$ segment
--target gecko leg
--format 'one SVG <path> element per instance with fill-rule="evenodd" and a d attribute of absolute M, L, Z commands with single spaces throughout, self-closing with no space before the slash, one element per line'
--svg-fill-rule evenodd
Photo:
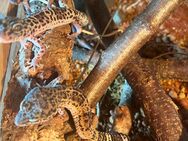
<path fill-rule="evenodd" d="M 68 38 L 73 39 L 75 39 L 82 31 L 82 27 L 77 23 L 72 23 L 72 31 L 74 32 L 68 35 Z"/>
<path fill-rule="evenodd" d="M 32 50 L 33 46 L 32 42 L 28 41 L 26 37 L 25 39 L 20 42 L 21 43 L 21 47 L 19 51 L 20 55 L 19 56 L 19 61 L 20 67 L 23 73 L 24 72 L 26 75 L 28 72 L 28 71 L 31 67 L 30 63 L 32 56 Z"/>
<path fill-rule="evenodd" d="M 28 40 L 30 41 L 35 45 L 39 47 L 39 51 L 36 53 L 35 51 L 35 56 L 30 63 L 30 65 L 33 69 L 37 69 L 35 68 L 41 66 L 39 65 L 39 61 L 41 60 L 43 55 L 45 54 L 46 48 L 46 47 L 41 38 L 40 37 L 38 38 L 32 38 Z"/>
<path fill-rule="evenodd" d="M 61 86 L 62 82 L 64 81 L 64 77 L 61 75 L 59 76 L 53 80 L 48 84 L 44 87 L 54 87 Z"/>
<path fill-rule="evenodd" d="M 25 66 L 28 66 L 26 68 L 27 70 L 31 67 L 30 64 L 31 59 L 32 55 L 32 50 L 33 46 L 32 42 L 26 40 L 26 41 L 21 43 L 22 47 L 24 48 L 25 56 L 25 62 L 24 60 L 25 64 L 24 62 Z"/>
<path fill-rule="evenodd" d="M 66 5 L 66 1 L 64 0 L 58 0 L 60 6 L 62 3 L 64 6 L 65 7 L 69 7 Z M 48 2 L 47 6 L 50 8 L 52 5 L 54 1 L 55 0 L 48 0 Z"/>

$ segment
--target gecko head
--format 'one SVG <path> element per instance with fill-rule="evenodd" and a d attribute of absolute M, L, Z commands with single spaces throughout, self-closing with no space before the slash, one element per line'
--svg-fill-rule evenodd
<path fill-rule="evenodd" d="M 18 18 L 10 17 L 6 17 L 2 19 L 0 19 L 0 43 L 9 43 L 13 42 L 20 41 L 25 37 L 23 37 L 24 29 L 24 20 Z"/>
<path fill-rule="evenodd" d="M 18 113 L 15 118 L 15 124 L 18 126 L 25 126 L 33 124 L 42 123 L 49 120 L 50 119 L 56 115 L 57 111 L 57 103 L 54 98 L 53 95 L 53 94 L 47 92 L 46 94 L 45 91 L 42 91 L 43 88 L 39 88 L 37 87 L 33 89 L 32 89 L 24 98 L 20 105 L 20 108 Z"/>

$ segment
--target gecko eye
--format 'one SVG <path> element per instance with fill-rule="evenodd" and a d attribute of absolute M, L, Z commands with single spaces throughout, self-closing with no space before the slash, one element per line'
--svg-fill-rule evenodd
<path fill-rule="evenodd" d="M 23 104 L 22 102 L 20 106 L 22 111 L 29 111 L 31 108 L 31 104 L 28 102 L 23 102 Z"/>
<path fill-rule="evenodd" d="M 13 30 L 14 30 L 18 31 L 22 29 L 22 26 L 19 24 L 15 24 L 17 25 L 13 25 Z"/>

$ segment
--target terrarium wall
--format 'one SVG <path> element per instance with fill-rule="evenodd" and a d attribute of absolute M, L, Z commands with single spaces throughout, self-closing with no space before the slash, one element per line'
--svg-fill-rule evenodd
<path fill-rule="evenodd" d="M 12 68 L 13 63 L 18 50 L 18 45 L 17 43 L 11 44 L 2 44 L 1 42 L 0 47 L 0 83 L 0 123 L 1 131 L 2 131 L 2 116 L 4 105 L 4 96 L 5 98 L 8 82 L 10 79 Z M 17 6 L 13 5 L 8 2 L 8 0 L 1 0 L 0 9 L 0 19 L 1 19 L 6 16 L 17 16 L 17 14 L 20 18 L 22 15 L 18 13 L 23 13 L 19 11 L 24 10 L 22 9 Z M 0 133 L 0 140 L 2 140 L 1 138 L 2 136 L 0 131 Z"/>
<path fill-rule="evenodd" d="M 3 87 L 4 79 L 7 63 L 8 54 L 9 54 L 10 45 L 4 44 L 0 44 L 0 61 L 1 59 L 0 64 L 0 90 L 1 94 L 0 95 L 2 95 L 2 91 Z M 0 16 L 5 15 L 7 14 L 8 8 L 8 1 L 6 0 L 2 0 L 2 2 L 0 6 L 0 14 L 1 12 Z"/>

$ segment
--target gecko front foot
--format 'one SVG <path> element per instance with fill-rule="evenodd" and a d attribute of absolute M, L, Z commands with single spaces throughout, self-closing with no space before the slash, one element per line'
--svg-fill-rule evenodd
<path fill-rule="evenodd" d="M 31 62 L 29 62 L 27 67 L 28 69 L 29 74 L 33 75 L 31 74 L 36 74 L 38 69 L 42 67 L 43 66 L 39 65 L 39 62 L 41 58 L 38 58 L 36 57 L 32 59 Z"/>
<path fill-rule="evenodd" d="M 82 28 L 79 24 L 75 23 L 72 23 L 72 33 L 70 34 L 68 34 L 68 38 L 73 39 L 74 39 L 82 32 Z"/>

